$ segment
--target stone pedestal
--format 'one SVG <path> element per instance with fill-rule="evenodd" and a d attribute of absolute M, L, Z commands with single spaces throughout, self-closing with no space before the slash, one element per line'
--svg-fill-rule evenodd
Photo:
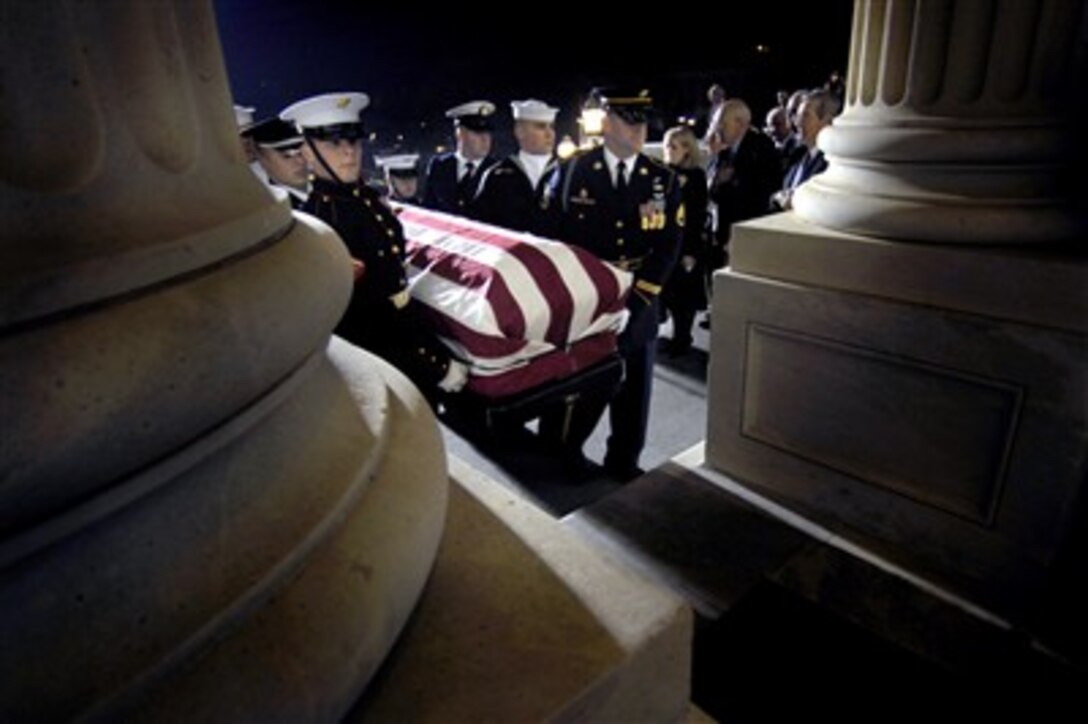
<path fill-rule="evenodd" d="M 829 170 L 797 189 L 794 213 L 750 222 L 733 229 L 730 267 L 715 279 L 707 462 L 796 509 L 1038 635 L 1046 628 L 1048 645 L 1088 655 L 1088 645 L 1070 643 L 1077 617 L 1064 605 L 1083 566 L 1088 462 L 1088 308 L 1084 200 L 1076 198 L 1076 150 L 1085 146 L 1069 131 L 1083 76 L 1084 2 L 953 2 L 949 0 L 857 0 L 855 10 L 845 111 L 817 140 L 829 159 Z"/>
<path fill-rule="evenodd" d="M 1018 623 L 1028 624 L 1038 615 L 1056 560 L 1069 553 L 1088 470 L 1088 369 L 1088 296 L 1084 292 L 1088 259 L 1071 251 L 1020 251 L 889 242 L 822 229 L 786 213 L 736 226 L 732 243 L 732 267 L 716 276 L 706 462 L 817 520 Z"/>

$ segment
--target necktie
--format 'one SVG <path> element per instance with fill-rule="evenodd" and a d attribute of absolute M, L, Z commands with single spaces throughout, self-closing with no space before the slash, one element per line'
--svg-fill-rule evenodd
<path fill-rule="evenodd" d="M 626 166 L 624 161 L 620 160 L 617 165 L 616 186 L 617 195 L 621 197 L 621 198 L 625 196 L 627 189 Z"/>
<path fill-rule="evenodd" d="M 473 174 L 475 167 L 475 163 L 469 161 L 465 166 L 465 170 L 457 184 L 458 205 L 462 207 L 471 202 L 475 192 L 473 178 Z"/>

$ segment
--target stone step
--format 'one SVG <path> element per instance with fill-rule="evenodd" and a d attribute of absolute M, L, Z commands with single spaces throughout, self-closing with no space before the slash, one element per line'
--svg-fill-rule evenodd
<path fill-rule="evenodd" d="M 885 566 L 856 546 L 836 545 L 836 538 L 802 520 L 721 487 L 714 473 L 690 464 L 694 456 L 684 455 L 563 519 L 565 525 L 688 600 L 697 612 L 693 667 L 693 701 L 722 721 L 780 721 L 820 713 L 837 721 L 869 721 L 873 711 L 868 705 L 883 697 L 902 698 L 898 711 L 881 713 L 882 721 L 913 721 L 954 711 L 965 716 L 987 711 L 995 714 L 1037 692 L 1059 701 L 1071 695 L 1077 672 L 1069 665 L 1043 653 L 995 620 Z M 851 699 L 813 705 L 813 701 L 842 686 L 851 681 Z M 782 697 L 784 681 L 796 696 Z M 988 692 L 998 682 L 998 693 Z"/>
<path fill-rule="evenodd" d="M 692 614 L 680 599 L 609 558 L 540 510 L 456 458 L 450 458 L 451 483 L 448 521 L 432 575 L 408 626 L 379 673 L 345 722 L 514 722 L 547 721 L 654 722 L 707 721 L 705 714 L 689 705 Z"/>

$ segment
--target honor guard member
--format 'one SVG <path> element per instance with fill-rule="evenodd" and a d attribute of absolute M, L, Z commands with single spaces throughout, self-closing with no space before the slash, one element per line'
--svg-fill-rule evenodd
<path fill-rule="evenodd" d="M 505 158 L 489 169 L 483 177 L 476 195 L 470 206 L 469 215 L 476 219 L 517 231 L 524 231 L 543 236 L 555 235 L 554 224 L 548 222 L 554 207 L 542 202 L 548 174 L 556 167 L 554 122 L 558 109 L 538 100 L 531 99 L 511 102 L 514 125 L 513 131 L 519 147 L 518 152 Z"/>
<path fill-rule="evenodd" d="M 273 116 L 253 124 L 239 134 L 253 142 L 255 160 L 249 164 L 252 171 L 274 194 L 286 192 L 293 209 L 301 209 L 309 194 L 309 183 L 306 163 L 301 153 L 303 138 L 294 125 Z"/>
<path fill-rule="evenodd" d="M 233 107 L 234 115 L 245 158 L 247 163 L 252 163 L 255 159 L 255 153 L 252 140 L 246 137 L 243 133 L 254 123 L 254 116 L 255 108 L 251 107 L 234 104 Z"/>
<path fill-rule="evenodd" d="M 467 378 L 465 365 L 451 358 L 445 347 L 434 337 L 421 318 L 418 306 L 409 296 L 404 263 L 404 238 L 401 224 L 376 191 L 365 184 L 361 177 L 363 129 L 359 115 L 370 99 L 363 93 L 339 93 L 315 96 L 293 104 L 281 113 L 281 119 L 295 123 L 305 138 L 302 152 L 313 173 L 312 190 L 303 210 L 327 222 L 337 231 L 354 259 L 362 264 L 363 274 L 356 281 L 349 307 L 335 329 L 337 335 L 386 359 L 405 374 L 433 401 L 437 388 L 450 392 L 460 390 Z"/>
<path fill-rule="evenodd" d="M 445 115 L 453 120 L 457 150 L 433 157 L 428 167 L 424 187 L 423 205 L 432 209 L 460 215 L 466 214 L 468 205 L 474 198 L 484 172 L 497 161 L 490 155 L 492 144 L 492 124 L 495 106 L 487 101 L 471 101 L 448 110 Z"/>
<path fill-rule="evenodd" d="M 587 399 L 577 403 L 563 441 L 568 463 L 583 460 L 580 449 L 609 405 L 611 429 L 604 466 L 608 475 L 626 481 L 642 473 L 637 464 L 646 438 L 658 324 L 659 295 L 677 259 L 685 220 L 679 185 L 670 169 L 640 153 L 646 140 L 648 115 L 653 108 L 649 91 L 618 88 L 595 92 L 606 115 L 603 122 L 603 145 L 572 159 L 553 177 L 550 188 L 560 209 L 559 239 L 587 249 L 603 260 L 634 274 L 634 283 L 626 304 L 631 316 L 619 339 L 619 348 L 625 363 L 625 378 L 612 401 Z M 549 425 L 544 434 L 554 436 L 554 427 Z"/>
<path fill-rule="evenodd" d="M 390 200 L 410 204 L 419 204 L 419 185 L 418 154 L 399 154 L 375 158 L 376 164 L 383 169 L 387 191 L 387 196 Z"/>

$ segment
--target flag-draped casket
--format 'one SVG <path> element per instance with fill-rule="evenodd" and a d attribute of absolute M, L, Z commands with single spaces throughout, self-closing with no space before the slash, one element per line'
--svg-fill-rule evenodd
<path fill-rule="evenodd" d="M 616 350 L 616 336 L 626 321 L 625 301 L 633 276 L 603 262 L 580 248 L 405 204 L 397 209 L 406 235 L 410 292 L 421 303 L 439 336 L 470 369 L 467 388 L 486 397 L 503 397 L 576 373 L 609 356 Z"/>

